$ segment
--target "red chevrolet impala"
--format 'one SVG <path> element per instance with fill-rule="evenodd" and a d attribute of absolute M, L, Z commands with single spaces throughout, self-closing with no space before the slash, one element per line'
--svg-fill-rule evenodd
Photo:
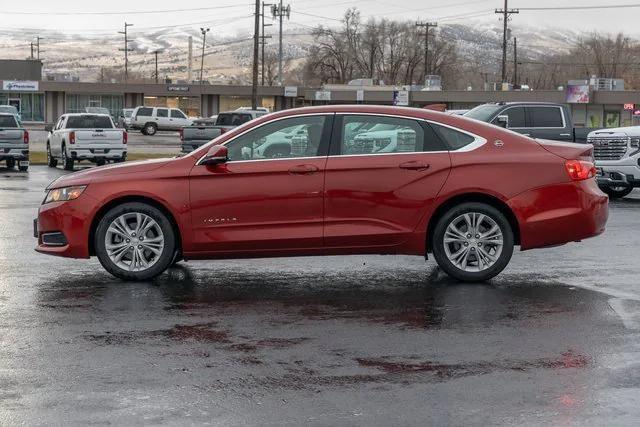
<path fill-rule="evenodd" d="M 608 217 L 608 199 L 596 186 L 591 146 L 535 140 L 495 126 L 460 117 L 419 109 L 364 106 L 330 106 L 290 110 L 258 118 L 220 137 L 185 157 L 107 166 L 63 176 L 49 186 L 36 223 L 37 252 L 73 258 L 96 256 L 107 271 L 124 280 L 144 280 L 158 275 L 178 260 L 355 254 L 405 254 L 427 257 L 430 252 L 444 271 L 460 281 L 481 281 L 494 277 L 508 265 L 515 245 L 523 250 L 560 245 L 602 234 Z"/>

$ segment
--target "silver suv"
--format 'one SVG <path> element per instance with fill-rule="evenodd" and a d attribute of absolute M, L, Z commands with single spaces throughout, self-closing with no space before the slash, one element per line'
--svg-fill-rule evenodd
<path fill-rule="evenodd" d="M 587 142 L 594 146 L 594 156 L 598 172 L 597 181 L 601 189 L 612 198 L 621 198 L 627 196 L 635 188 L 640 186 L 640 127 L 624 127 L 618 128 L 604 129 L 592 132 L 588 135 Z"/>
<path fill-rule="evenodd" d="M 183 127 L 190 126 L 194 120 L 188 118 L 186 114 L 179 109 L 174 108 L 154 107 L 140 107 L 135 108 L 132 114 L 130 128 L 139 130 L 146 135 L 153 135 L 159 130 L 179 130 Z"/>

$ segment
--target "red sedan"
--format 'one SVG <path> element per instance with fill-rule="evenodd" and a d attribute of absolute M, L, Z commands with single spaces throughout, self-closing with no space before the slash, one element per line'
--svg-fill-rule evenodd
<path fill-rule="evenodd" d="M 125 164 L 90 169 L 61 177 L 49 186 L 36 223 L 37 252 L 80 259 L 96 255 L 106 270 L 124 280 L 145 280 L 158 275 L 178 260 L 356 254 L 405 254 L 427 257 L 430 252 L 443 270 L 460 281 L 482 281 L 494 277 L 508 265 L 515 245 L 523 250 L 560 245 L 602 234 L 608 217 L 608 199 L 596 186 L 591 145 L 538 141 L 492 125 L 428 110 L 365 106 L 331 106 L 289 110 L 259 118 L 231 131 L 185 157 Z"/>

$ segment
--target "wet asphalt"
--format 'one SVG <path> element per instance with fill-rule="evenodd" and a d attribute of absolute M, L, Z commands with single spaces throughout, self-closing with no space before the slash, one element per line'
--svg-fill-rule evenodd
<path fill-rule="evenodd" d="M 462 285 L 447 278 L 430 262 L 419 258 L 369 256 L 229 261 L 188 262 L 149 283 L 123 283 L 105 273 L 95 259 L 79 261 L 43 256 L 33 252 L 32 223 L 46 184 L 64 172 L 35 166 L 27 175 L 0 169 L 0 425 L 63 424 L 364 425 L 637 425 L 640 418 L 640 287 L 638 258 L 640 222 L 640 195 L 612 204 L 608 231 L 601 237 L 563 247 L 515 254 L 511 266 L 491 283 Z"/>

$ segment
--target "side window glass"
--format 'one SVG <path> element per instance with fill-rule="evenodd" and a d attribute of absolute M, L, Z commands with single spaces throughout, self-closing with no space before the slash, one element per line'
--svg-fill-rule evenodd
<path fill-rule="evenodd" d="M 424 151 L 424 131 L 416 120 L 379 116 L 354 116 L 348 115 L 343 118 L 340 154 L 345 155 L 360 155 Z"/>
<path fill-rule="evenodd" d="M 454 151 L 462 148 L 472 143 L 476 140 L 473 136 L 451 128 L 433 123 L 431 123 L 431 126 L 434 130 L 447 145 L 450 151 Z"/>
<path fill-rule="evenodd" d="M 245 134 L 227 143 L 229 161 L 250 160 L 259 160 L 281 158 L 312 157 L 317 156 L 321 142 L 326 116 L 309 116 L 281 120 L 267 124 Z"/>
<path fill-rule="evenodd" d="M 172 109 L 170 115 L 171 113 L 171 117 L 174 118 L 185 119 L 186 117 L 180 110 L 176 110 Z"/>
<path fill-rule="evenodd" d="M 564 127 L 561 110 L 556 107 L 528 107 L 532 123 L 532 127 L 543 128 L 560 128 Z"/>
<path fill-rule="evenodd" d="M 509 128 L 526 128 L 525 111 L 525 107 L 513 107 L 509 108 L 499 115 L 504 115 L 508 116 L 509 120 Z M 496 120 L 494 120 L 495 125 Z"/>
<path fill-rule="evenodd" d="M 167 118 L 168 116 L 168 111 L 169 110 L 165 109 L 158 108 L 157 111 L 157 117 L 162 118 Z"/>

